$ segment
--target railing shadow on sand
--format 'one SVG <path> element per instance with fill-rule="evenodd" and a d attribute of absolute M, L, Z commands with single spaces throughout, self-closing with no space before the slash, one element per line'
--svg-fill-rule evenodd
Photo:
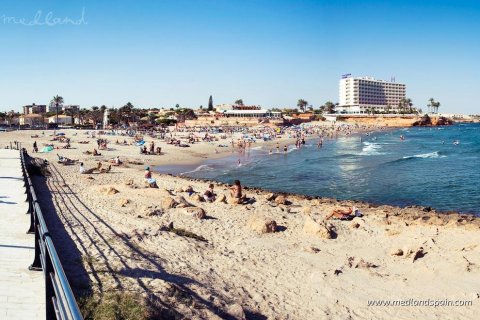
<path fill-rule="evenodd" d="M 28 205 L 28 209 L 27 213 L 31 215 L 31 224 L 27 233 L 35 233 L 35 254 L 33 264 L 28 268 L 33 271 L 43 271 L 45 282 L 45 315 L 46 319 L 66 319 L 79 320 L 83 319 L 58 255 L 52 238 L 45 222 L 44 215 L 40 207 L 36 193 L 27 168 L 27 153 L 25 149 L 20 149 L 20 156 L 27 197 Z"/>
<path fill-rule="evenodd" d="M 215 306 L 211 302 L 201 297 L 186 285 L 191 284 L 203 285 L 194 280 L 180 275 L 168 273 L 161 265 L 167 261 L 146 251 L 135 244 L 124 234 L 117 231 L 100 216 L 89 207 L 83 201 L 66 182 L 54 164 L 48 166 L 51 176 L 43 190 L 56 190 L 49 200 L 52 213 L 61 203 L 64 211 L 53 215 L 63 217 L 64 222 L 60 222 L 61 225 L 70 229 L 70 233 L 75 237 L 74 242 L 80 246 L 84 256 L 88 256 L 88 248 L 95 250 L 100 261 L 93 263 L 89 258 L 85 260 L 100 292 L 106 291 L 98 274 L 106 272 L 111 275 L 116 285 L 116 290 L 128 290 L 129 288 L 122 283 L 122 277 L 133 279 L 148 297 L 148 301 L 157 313 L 156 316 L 169 318 L 170 317 L 176 318 L 180 316 L 174 307 L 162 301 L 152 290 L 142 278 L 160 279 L 175 285 L 184 294 L 190 296 L 192 300 L 208 309 L 219 317 L 226 319 L 235 319 L 231 315 Z M 100 231 L 101 227 L 113 235 L 115 239 L 129 251 L 138 256 L 146 262 L 148 268 L 131 268 L 123 253 L 111 244 L 112 240 Z M 119 270 L 111 265 L 112 256 L 107 256 L 106 251 L 110 252 L 120 263 L 123 269 Z M 265 319 L 261 314 L 245 310 L 250 319 Z M 81 232 L 84 236 L 83 240 L 76 233 Z"/>

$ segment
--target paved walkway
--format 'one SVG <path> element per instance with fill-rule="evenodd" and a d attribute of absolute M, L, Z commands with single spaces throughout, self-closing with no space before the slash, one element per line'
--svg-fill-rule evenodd
<path fill-rule="evenodd" d="M 45 319 L 45 298 L 43 272 L 28 270 L 28 266 L 32 263 L 34 256 L 34 234 L 26 234 L 30 224 L 30 215 L 26 214 L 28 208 L 23 182 L 19 152 L 15 150 L 0 149 L 0 320 L 7 319 L 11 320 L 26 319 Z"/>

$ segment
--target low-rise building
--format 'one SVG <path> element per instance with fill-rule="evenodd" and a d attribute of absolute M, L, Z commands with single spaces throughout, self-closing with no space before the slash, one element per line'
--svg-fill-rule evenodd
<path fill-rule="evenodd" d="M 222 112 L 228 110 L 233 110 L 234 105 L 230 104 L 220 104 L 215 106 L 215 110 L 218 112 Z"/>
<path fill-rule="evenodd" d="M 61 109 L 63 110 L 61 111 L 65 111 L 64 112 L 68 110 L 73 112 L 76 113 L 80 110 L 80 106 L 78 105 L 63 105 Z"/>
<path fill-rule="evenodd" d="M 61 125 L 71 125 L 73 121 L 73 119 L 71 116 L 63 115 L 58 115 L 58 123 L 57 120 L 57 116 L 55 115 L 48 118 L 48 123 L 55 123 Z"/>
<path fill-rule="evenodd" d="M 23 115 L 19 117 L 19 125 L 24 126 L 31 126 L 29 127 L 42 126 L 44 123 L 44 118 L 42 115 L 38 114 L 26 114 L 28 115 Z"/>
<path fill-rule="evenodd" d="M 277 111 L 272 111 L 264 109 L 248 109 L 246 110 L 227 110 L 222 113 L 223 116 L 228 117 L 237 117 L 248 118 L 252 117 L 259 118 L 280 118 L 282 117 L 282 113 Z"/>

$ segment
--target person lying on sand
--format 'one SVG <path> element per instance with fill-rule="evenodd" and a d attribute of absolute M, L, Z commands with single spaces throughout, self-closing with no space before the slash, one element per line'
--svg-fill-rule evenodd
<path fill-rule="evenodd" d="M 109 162 L 113 165 L 118 166 L 124 163 L 119 159 L 119 156 L 118 156 L 114 158 L 109 160 Z"/>
<path fill-rule="evenodd" d="M 86 169 L 83 167 L 83 163 L 84 162 L 80 163 L 80 171 L 79 169 L 80 174 L 91 174 L 95 171 L 100 171 L 102 164 L 99 162 L 97 166 L 97 167 L 92 168 L 88 169 Z"/>
<path fill-rule="evenodd" d="M 108 168 L 102 168 L 100 169 L 100 173 L 106 173 L 110 172 L 112 165 L 109 165 Z"/>
<path fill-rule="evenodd" d="M 214 202 L 216 198 L 216 194 L 214 192 L 214 185 L 212 184 L 210 184 L 208 190 L 206 190 L 203 196 L 205 200 L 205 201 L 210 202 Z"/>
<path fill-rule="evenodd" d="M 74 163 L 79 160 L 73 160 L 69 158 L 62 156 L 61 156 L 58 154 L 57 153 L 58 163 L 60 163 L 64 165 L 74 164 Z"/>
<path fill-rule="evenodd" d="M 357 216 L 359 217 L 363 216 L 361 214 L 355 206 L 351 207 L 347 208 L 349 209 L 335 208 L 324 220 L 328 220 L 334 217 L 340 220 L 352 220 L 352 219 Z"/>
<path fill-rule="evenodd" d="M 98 152 L 97 149 L 93 149 L 93 154 L 92 152 L 93 156 L 101 156 L 101 153 Z"/>
<path fill-rule="evenodd" d="M 194 192 L 193 187 L 189 185 L 186 189 L 185 192 L 187 192 L 189 196 L 193 196 L 192 195 Z"/>

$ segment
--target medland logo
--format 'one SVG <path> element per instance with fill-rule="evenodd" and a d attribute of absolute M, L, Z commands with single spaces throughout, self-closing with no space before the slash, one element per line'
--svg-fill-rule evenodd
<path fill-rule="evenodd" d="M 76 26 L 83 25 L 87 25 L 88 23 L 85 18 L 85 8 L 82 8 L 80 15 L 77 19 L 73 19 L 67 16 L 63 17 L 58 17 L 51 11 L 45 13 L 41 10 L 39 10 L 34 14 L 32 18 L 27 18 L 11 16 L 7 16 L 6 14 L 0 15 L 0 24 L 6 25 L 8 24 L 12 24 L 31 27 L 34 26 L 46 26 L 50 27 L 64 25 L 71 25 Z"/>

